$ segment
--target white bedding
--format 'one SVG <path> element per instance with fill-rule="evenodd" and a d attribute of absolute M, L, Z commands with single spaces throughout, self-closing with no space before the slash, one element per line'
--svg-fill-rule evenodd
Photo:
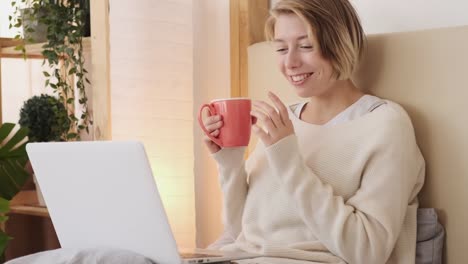
<path fill-rule="evenodd" d="M 139 254 L 130 251 L 124 250 L 104 248 L 94 248 L 90 249 L 84 249 L 80 250 L 76 249 L 59 249 L 41 252 L 8 261 L 4 264 L 86 264 L 126 264 L 130 263 L 135 264 L 154 264 L 152 261 Z"/>

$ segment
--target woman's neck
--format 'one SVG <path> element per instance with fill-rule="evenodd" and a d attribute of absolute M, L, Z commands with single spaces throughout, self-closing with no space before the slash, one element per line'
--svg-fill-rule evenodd
<path fill-rule="evenodd" d="M 357 88 L 351 80 L 344 80 L 342 81 L 338 81 L 323 94 L 311 97 L 309 101 L 301 112 L 300 119 L 306 122 L 319 125 L 325 124 L 358 100 L 365 94 Z"/>

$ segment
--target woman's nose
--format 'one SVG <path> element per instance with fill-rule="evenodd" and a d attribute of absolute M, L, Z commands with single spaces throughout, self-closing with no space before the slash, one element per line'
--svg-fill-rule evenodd
<path fill-rule="evenodd" d="M 293 68 L 297 68 L 301 66 L 301 62 L 300 58 L 297 53 L 298 52 L 292 51 L 291 51 L 286 54 L 285 63 L 285 65 L 286 67 L 291 69 Z"/>

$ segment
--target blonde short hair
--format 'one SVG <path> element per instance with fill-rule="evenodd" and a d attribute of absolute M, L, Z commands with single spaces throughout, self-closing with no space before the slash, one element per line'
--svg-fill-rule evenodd
<path fill-rule="evenodd" d="M 278 16 L 285 14 L 295 14 L 307 25 L 309 37 L 315 36 L 318 42 L 319 49 L 323 57 L 331 62 L 336 79 L 342 80 L 350 78 L 356 67 L 362 55 L 365 44 L 365 36 L 358 16 L 354 8 L 348 0 L 281 0 L 270 10 L 270 16 L 266 22 L 265 29 L 265 33 L 267 40 L 274 40 L 274 28 Z"/>

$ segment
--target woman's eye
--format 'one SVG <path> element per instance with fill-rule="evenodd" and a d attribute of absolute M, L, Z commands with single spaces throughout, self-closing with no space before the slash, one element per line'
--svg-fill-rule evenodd
<path fill-rule="evenodd" d="M 302 49 L 312 49 L 313 47 L 309 45 L 304 45 L 300 46 Z"/>
<path fill-rule="evenodd" d="M 281 53 L 286 51 L 288 49 L 286 48 L 278 48 L 277 47 L 276 52 Z"/>

